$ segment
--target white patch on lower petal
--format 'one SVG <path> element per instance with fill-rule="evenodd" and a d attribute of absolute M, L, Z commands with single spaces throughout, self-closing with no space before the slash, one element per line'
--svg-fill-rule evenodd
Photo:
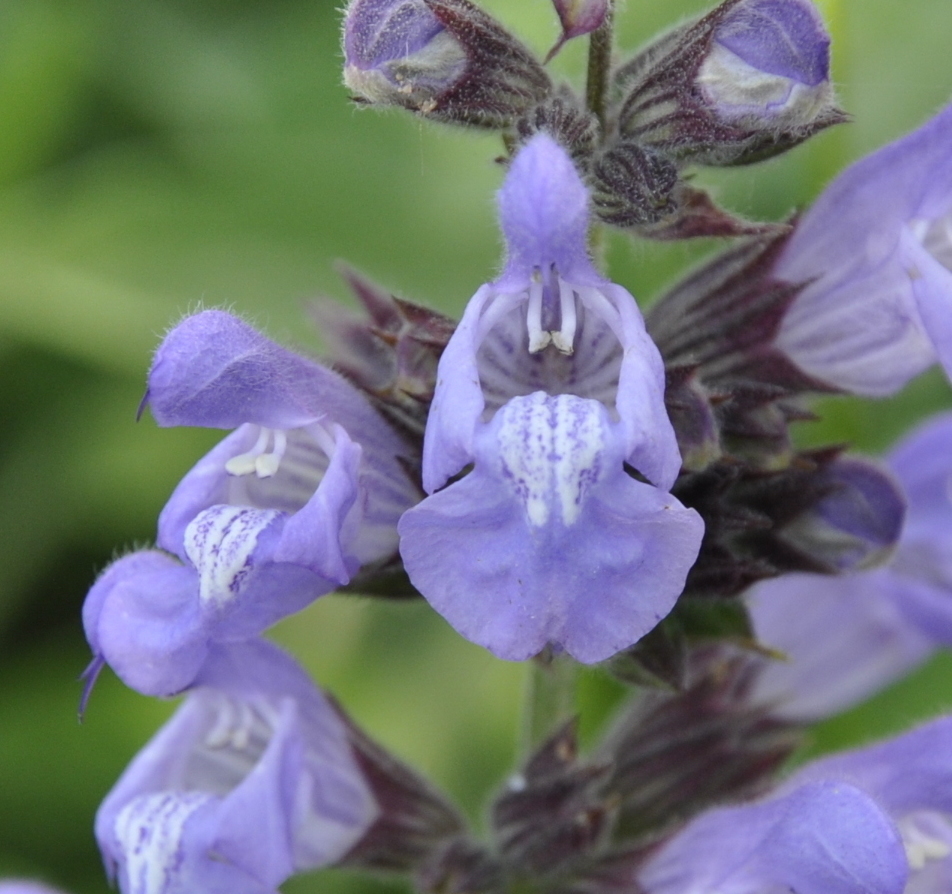
<path fill-rule="evenodd" d="M 222 607 L 235 598 L 253 567 L 252 556 L 260 535 L 281 513 L 277 511 L 227 505 L 216 505 L 200 513 L 186 528 L 184 542 L 185 552 L 199 573 L 199 596 L 202 604 Z"/>
<path fill-rule="evenodd" d="M 903 817 L 897 824 L 903 843 L 910 868 L 914 872 L 922 870 L 929 863 L 936 860 L 943 860 L 952 855 L 952 825 L 947 817 L 935 811 L 924 810 L 914 812 Z"/>
<path fill-rule="evenodd" d="M 161 792 L 138 797 L 129 802 L 115 819 L 114 832 L 122 851 L 128 887 L 123 886 L 124 894 L 163 894 L 171 889 L 181 889 L 181 879 L 175 877 L 182 870 L 183 852 L 182 838 L 186 821 L 199 809 L 213 800 L 209 795 L 202 793 Z"/>
<path fill-rule="evenodd" d="M 498 445 L 503 474 L 524 502 L 529 522 L 536 527 L 547 525 L 552 507 L 558 507 L 563 525 L 570 526 L 578 520 L 586 490 L 598 478 L 600 471 L 600 456 L 605 446 L 604 409 L 597 402 L 568 395 L 551 396 L 538 392 L 532 395 L 512 399 L 499 412 Z"/>

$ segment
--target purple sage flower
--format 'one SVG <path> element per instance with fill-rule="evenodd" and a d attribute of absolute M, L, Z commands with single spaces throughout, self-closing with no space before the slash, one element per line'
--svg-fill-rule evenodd
<path fill-rule="evenodd" d="M 83 613 L 87 637 L 96 655 L 110 664 L 129 685 L 149 695 L 168 695 L 187 687 L 200 667 L 211 641 L 236 641 L 254 636 L 281 618 L 299 610 L 318 597 L 348 582 L 358 567 L 390 559 L 397 550 L 396 523 L 403 511 L 419 499 L 419 492 L 400 462 L 412 450 L 386 423 L 359 392 L 336 373 L 280 347 L 228 313 L 210 310 L 188 318 L 169 334 L 156 353 L 146 396 L 160 425 L 200 425 L 235 429 L 185 476 L 159 517 L 158 546 L 169 554 L 153 551 L 131 554 L 110 566 L 90 591 Z"/>
<path fill-rule="evenodd" d="M 944 894 L 952 889 L 952 717 L 943 717 L 893 739 L 873 746 L 832 756 L 812 763 L 796 773 L 785 785 L 785 789 L 832 779 L 839 780 L 864 790 L 892 817 L 902 837 L 910 875 L 904 894 Z"/>
<path fill-rule="evenodd" d="M 667 492 L 680 470 L 680 455 L 664 406 L 664 369 L 631 294 L 600 276 L 587 256 L 588 193 L 567 154 L 546 134 L 534 136 L 515 157 L 499 196 L 500 218 L 508 246 L 507 264 L 500 278 L 476 291 L 442 357 L 424 443 L 423 486 L 431 496 L 405 514 L 400 522 L 401 554 L 413 584 L 461 634 L 507 660 L 527 659 L 550 643 L 586 663 L 600 661 L 635 642 L 672 609 L 699 548 L 704 523 Z M 635 480 L 625 467 L 635 468 L 647 481 Z M 469 474 L 444 487 L 471 463 Z"/>
<path fill-rule="evenodd" d="M 952 414 L 943 414 L 910 434 L 888 457 L 888 464 L 908 503 L 905 524 L 892 560 L 884 567 L 836 576 L 804 574 L 787 575 L 757 584 L 747 597 L 758 639 L 785 654 L 788 660 L 765 662 L 756 679 L 755 699 L 772 704 L 777 715 L 796 720 L 812 720 L 833 714 L 859 702 L 919 666 L 937 647 L 952 645 L 952 446 Z"/>
<path fill-rule="evenodd" d="M 690 822 L 645 863 L 637 876 L 638 890 L 651 894 L 687 894 L 691 892 L 723 892 L 727 894 L 779 894 L 790 891 L 799 894 L 903 894 L 907 874 L 906 861 L 895 827 L 873 799 L 855 787 L 835 780 L 800 785 L 782 796 L 747 805 L 709 810 Z"/>
<path fill-rule="evenodd" d="M 847 391 L 876 397 L 891 394 L 938 359 L 948 374 L 952 373 L 952 152 L 952 105 L 917 130 L 851 166 L 832 183 L 798 224 L 774 271 L 779 279 L 806 284 L 784 318 L 776 344 L 809 375 Z"/>
<path fill-rule="evenodd" d="M 127 894 L 276 894 L 276 887 L 292 874 L 338 861 L 363 836 L 379 811 L 352 755 L 343 722 L 295 661 L 274 646 L 259 640 L 216 647 L 197 684 L 176 713 L 134 760 L 101 805 L 96 818 L 96 836 L 110 877 Z"/>
<path fill-rule="evenodd" d="M 743 0 L 725 6 L 727 10 L 714 29 L 709 50 L 697 73 L 696 83 L 707 103 L 721 120 L 754 128 L 775 127 L 779 131 L 812 124 L 818 117 L 833 107 L 833 91 L 829 76 L 829 37 L 818 11 L 810 0 Z"/>

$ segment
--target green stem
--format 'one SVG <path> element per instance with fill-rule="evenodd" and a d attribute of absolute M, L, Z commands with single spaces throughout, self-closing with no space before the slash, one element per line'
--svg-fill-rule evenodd
<path fill-rule="evenodd" d="M 606 115 L 614 38 L 614 0 L 610 0 L 604 22 L 597 30 L 590 35 L 586 90 L 586 107 L 598 118 L 602 143 L 605 139 L 607 126 Z M 598 268 L 604 270 L 606 249 L 604 228 L 596 225 L 592 227 L 589 236 L 589 247 L 593 260 Z"/>
<path fill-rule="evenodd" d="M 612 59 L 613 44 L 614 2 L 609 3 L 604 23 L 590 35 L 586 91 L 586 104 L 588 109 L 596 115 L 600 124 L 603 137 L 605 133 L 607 96 Z"/>
<path fill-rule="evenodd" d="M 524 701 L 521 752 L 524 758 L 528 758 L 561 725 L 576 715 L 576 681 L 579 664 L 565 655 L 554 656 L 548 648 L 531 661 L 527 676 Z"/>

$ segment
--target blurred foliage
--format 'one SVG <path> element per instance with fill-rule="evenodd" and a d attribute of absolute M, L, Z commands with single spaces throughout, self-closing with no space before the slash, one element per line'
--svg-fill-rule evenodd
<path fill-rule="evenodd" d="M 133 423 L 151 350 L 170 323 L 197 306 L 233 307 L 288 344 L 316 348 L 319 336 L 301 325 L 303 302 L 319 294 L 345 295 L 331 264 L 342 257 L 398 292 L 457 314 L 478 284 L 491 277 L 499 261 L 491 193 L 500 179 L 494 138 L 429 127 L 409 117 L 356 110 L 339 84 L 338 3 L 325 0 L 3 0 L 0 11 L 0 400 L 0 874 L 34 874 L 81 894 L 107 890 L 90 832 L 95 807 L 127 762 L 172 708 L 132 694 L 106 673 L 82 727 L 76 723 L 77 676 L 89 658 L 78 621 L 82 599 L 94 575 L 119 550 L 151 541 L 157 512 L 180 476 L 219 435 L 201 431 L 160 431 L 147 419 Z M 512 762 L 524 667 L 501 662 L 463 641 L 424 605 L 384 605 L 352 597 L 329 597 L 279 626 L 274 636 L 296 653 L 374 735 L 445 785 L 474 817 Z M 952 8 L 947 0 L 827 0 L 822 4 L 835 33 L 835 77 L 855 122 L 760 168 L 699 175 L 726 204 L 749 216 L 779 219 L 811 198 L 845 162 L 914 126 L 947 99 L 952 88 Z M 804 441 L 849 440 L 861 449 L 880 450 L 923 413 L 951 404 L 948 387 L 929 375 L 889 402 L 823 401 L 824 422 L 804 426 Z M 951 660 L 943 656 L 909 681 L 817 731 L 817 749 L 859 741 L 950 706 Z M 653 246 L 612 236 L 607 253 L 614 276 L 647 300 L 712 244 Z M 680 16 L 704 9 L 700 2 L 629 0 L 620 17 L 622 47 L 633 48 Z M 554 40 L 557 24 L 549 0 L 485 0 L 486 5 L 542 53 Z M 618 691 L 594 669 L 583 676 L 583 730 L 589 738 L 617 700 Z M 288 892 L 399 891 L 389 884 L 329 871 L 288 883 Z M 577 78 L 584 67 L 585 40 L 568 46 L 552 65 L 558 75 Z"/>

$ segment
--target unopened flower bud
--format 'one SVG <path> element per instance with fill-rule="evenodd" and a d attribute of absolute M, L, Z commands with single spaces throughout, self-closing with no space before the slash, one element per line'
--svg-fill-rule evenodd
<path fill-rule="evenodd" d="M 422 111 L 435 102 L 435 98 L 458 82 L 466 71 L 467 57 L 464 48 L 445 28 L 422 0 L 354 0 L 347 11 L 344 26 L 345 84 L 357 94 L 372 103 L 395 104 Z"/>
<path fill-rule="evenodd" d="M 608 15 L 610 6 L 609 0 L 552 0 L 563 29 L 559 39 L 548 55 L 547 60 L 552 58 L 564 44 L 568 40 L 593 32 L 603 25 Z"/>
<path fill-rule="evenodd" d="M 703 96 L 717 116 L 729 122 L 752 127 L 780 128 L 810 126 L 814 120 L 832 109 L 833 90 L 829 78 L 829 37 L 811 0 L 747 0 L 733 6 L 714 29 L 708 53 L 700 67 L 696 80 Z"/>
<path fill-rule="evenodd" d="M 847 119 L 836 107 L 829 75 L 829 37 L 811 0 L 727 0 L 710 13 L 663 36 L 618 71 L 615 79 L 622 98 L 617 117 L 622 138 L 633 140 L 680 163 L 731 165 L 751 163 L 787 150 L 826 127 Z"/>
<path fill-rule="evenodd" d="M 827 495 L 786 527 L 785 538 L 797 547 L 809 552 L 817 561 L 838 572 L 852 571 L 880 565 L 891 556 L 899 539 L 906 513 L 906 503 L 901 491 L 892 477 L 872 461 L 853 457 L 838 459 L 822 469 L 821 480 L 828 489 Z"/>
<path fill-rule="evenodd" d="M 344 81 L 360 100 L 373 104 L 400 106 L 442 121 L 493 128 L 509 127 L 520 115 L 547 96 L 551 90 L 551 81 L 530 51 L 491 17 L 468 0 L 352 0 L 345 14 L 343 42 L 345 60 Z"/>

